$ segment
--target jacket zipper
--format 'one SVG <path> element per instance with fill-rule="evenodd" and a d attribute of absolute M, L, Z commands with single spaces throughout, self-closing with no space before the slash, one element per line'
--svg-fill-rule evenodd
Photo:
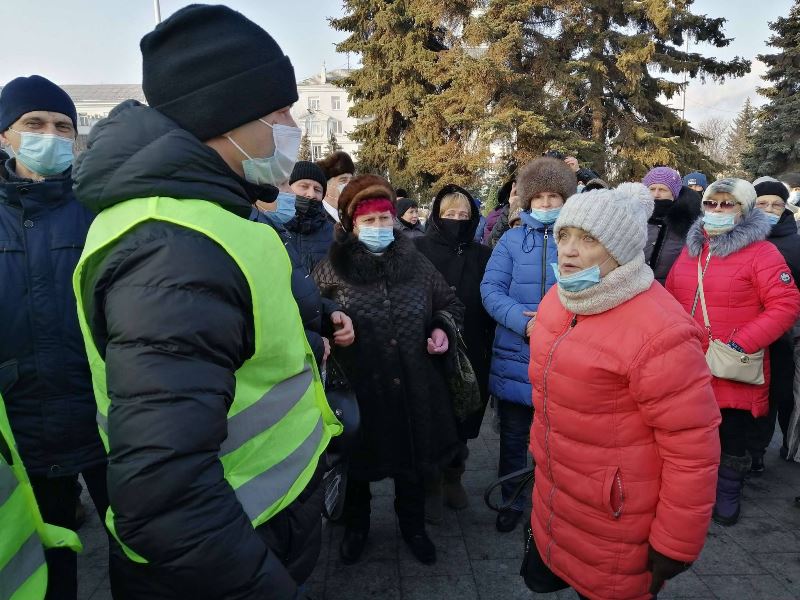
<path fill-rule="evenodd" d="M 546 551 L 546 564 L 551 564 L 551 548 L 553 543 L 552 526 L 552 521 L 554 516 L 553 505 L 553 498 L 557 488 L 552 470 L 552 463 L 549 444 L 550 426 L 549 414 L 547 409 L 548 401 L 548 390 L 547 379 L 555 351 L 563 340 L 577 324 L 577 314 L 573 314 L 568 327 L 555 341 L 550 350 L 543 375 L 543 408 L 545 424 L 545 448 L 547 463 L 547 467 L 552 485 L 550 493 L 548 498 L 549 512 L 547 524 L 547 530 L 550 537 Z"/>
<path fill-rule="evenodd" d="M 546 280 L 547 275 L 546 271 L 547 243 L 549 238 L 548 231 L 547 227 L 545 227 L 544 236 L 544 243 L 542 255 L 542 268 L 541 275 L 542 279 L 541 284 L 540 301 L 545 296 Z"/>

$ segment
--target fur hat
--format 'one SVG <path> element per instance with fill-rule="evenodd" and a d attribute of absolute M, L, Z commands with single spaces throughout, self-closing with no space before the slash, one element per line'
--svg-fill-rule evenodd
<path fill-rule="evenodd" d="M 665 185 L 671 192 L 674 200 L 676 200 L 680 194 L 683 183 L 680 174 L 676 171 L 668 167 L 656 167 L 648 172 L 641 182 L 648 188 L 652 185 L 657 184 Z"/>
<path fill-rule="evenodd" d="M 362 175 L 353 178 L 343 190 L 339 198 L 338 205 L 341 227 L 346 231 L 353 231 L 353 215 L 359 203 L 365 200 L 384 198 L 390 200 L 392 204 L 396 204 L 396 196 L 393 188 L 386 179 L 375 175 Z"/>
<path fill-rule="evenodd" d="M 556 238 L 563 227 L 574 227 L 582 229 L 597 239 L 620 265 L 627 264 L 643 253 L 647 240 L 648 220 L 653 211 L 654 201 L 647 187 L 640 183 L 624 183 L 614 189 L 600 189 L 575 195 L 564 205 L 555 224 L 554 231 Z"/>
<path fill-rule="evenodd" d="M 323 171 L 329 180 L 342 174 L 355 174 L 355 167 L 350 155 L 342 151 L 337 151 L 320 160 L 316 163 Z"/>
<path fill-rule="evenodd" d="M 751 183 L 742 179 L 734 178 L 723 178 L 709 185 L 703 196 L 703 200 L 705 200 L 714 194 L 721 193 L 727 193 L 733 196 L 735 200 L 742 206 L 743 213 L 747 215 L 754 206 L 757 198 L 757 194 L 755 189 Z"/>
<path fill-rule="evenodd" d="M 528 210 L 533 196 L 541 192 L 550 192 L 559 194 L 565 201 L 577 192 L 577 182 L 576 175 L 568 165 L 561 160 L 548 157 L 542 157 L 536 159 L 522 168 L 517 177 L 517 191 L 520 201 L 520 205 L 523 210 Z"/>

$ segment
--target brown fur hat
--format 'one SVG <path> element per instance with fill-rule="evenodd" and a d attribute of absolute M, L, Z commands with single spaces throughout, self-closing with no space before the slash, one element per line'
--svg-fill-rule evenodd
<path fill-rule="evenodd" d="M 336 151 L 322 159 L 316 162 L 316 163 L 324 172 L 328 180 L 346 173 L 355 174 L 355 167 L 351 157 L 346 152 L 340 151 Z"/>
<path fill-rule="evenodd" d="M 365 200 L 383 198 L 390 200 L 392 204 L 396 204 L 396 196 L 393 188 L 386 179 L 375 175 L 362 175 L 353 178 L 342 191 L 339 197 L 338 205 L 341 225 L 345 231 L 353 231 L 353 215 L 359 203 Z"/>
<path fill-rule="evenodd" d="M 542 192 L 558 193 L 565 201 L 577 192 L 577 180 L 576 175 L 564 161 L 555 158 L 545 157 L 540 157 L 524 166 L 517 176 L 517 191 L 521 208 L 529 211 L 532 197 L 536 194 Z"/>

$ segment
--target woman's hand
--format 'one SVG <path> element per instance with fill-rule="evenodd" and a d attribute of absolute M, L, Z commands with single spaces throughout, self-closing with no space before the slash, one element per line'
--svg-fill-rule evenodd
<path fill-rule="evenodd" d="M 430 355 L 440 355 L 446 353 L 449 347 L 449 341 L 445 332 L 439 328 L 434 328 L 431 334 L 427 341 L 427 350 Z"/>
<path fill-rule="evenodd" d="M 352 321 L 350 317 L 341 311 L 336 311 L 330 314 L 331 321 L 334 327 L 335 331 L 333 338 L 334 344 L 341 347 L 346 347 L 351 345 L 355 339 L 355 335 Z"/>
<path fill-rule="evenodd" d="M 530 318 L 530 319 L 526 326 L 526 337 L 530 338 L 531 333 L 535 323 L 537 313 L 534 311 L 523 311 L 523 315 Z"/>

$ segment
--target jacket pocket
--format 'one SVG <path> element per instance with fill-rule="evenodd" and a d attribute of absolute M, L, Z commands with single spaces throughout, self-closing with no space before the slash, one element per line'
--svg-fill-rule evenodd
<path fill-rule="evenodd" d="M 50 250 L 61 250 L 68 249 L 83 250 L 85 243 L 85 241 L 79 237 L 67 235 L 68 236 L 60 235 L 55 235 L 50 242 Z"/>
<path fill-rule="evenodd" d="M 607 507 L 611 515 L 615 519 L 619 519 L 623 513 L 625 498 L 624 487 L 620 467 L 608 467 L 605 474 L 603 490 L 603 497 L 607 503 Z"/>
<path fill-rule="evenodd" d="M 7 252 L 23 252 L 24 249 L 22 244 L 17 240 L 4 240 L 0 239 L 0 254 Z"/>

